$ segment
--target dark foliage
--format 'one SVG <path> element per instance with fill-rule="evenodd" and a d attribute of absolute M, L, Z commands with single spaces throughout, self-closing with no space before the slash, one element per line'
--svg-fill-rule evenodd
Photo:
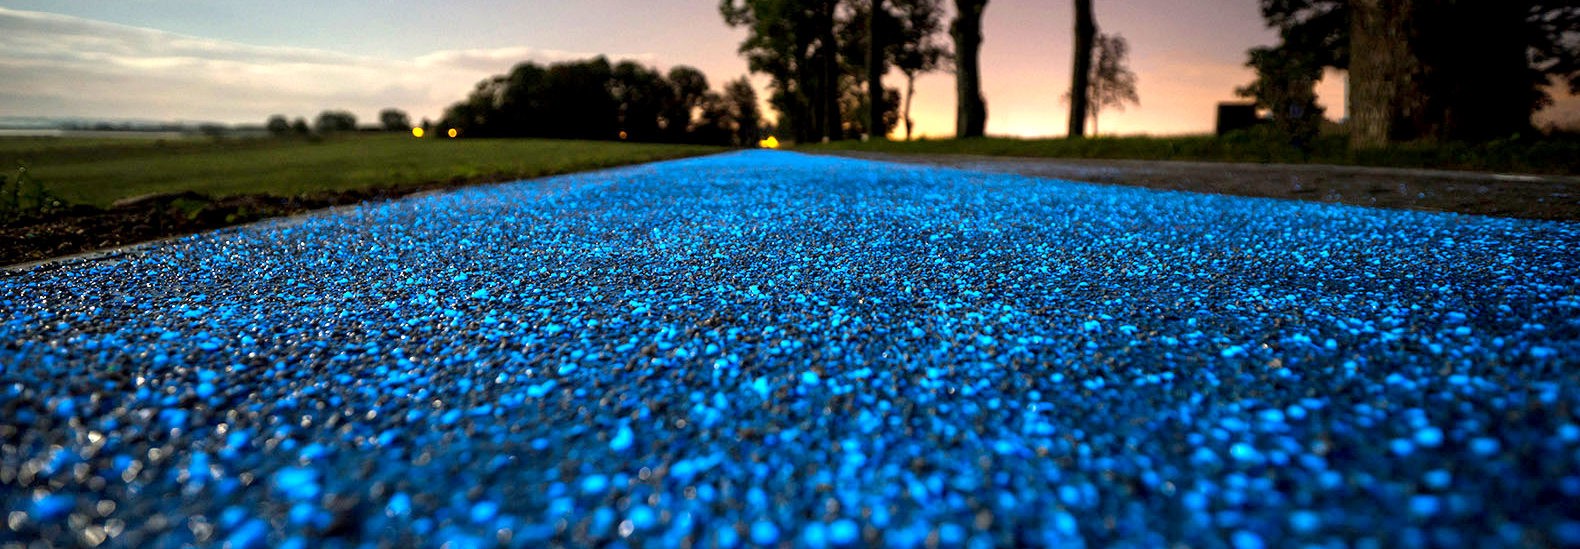
<path fill-rule="evenodd" d="M 405 131 L 411 129 L 411 124 L 409 116 L 403 111 L 393 108 L 388 108 L 380 111 L 379 116 L 380 123 L 383 129 L 387 131 Z"/>
<path fill-rule="evenodd" d="M 1580 93 L 1580 7 L 1571 0 L 1416 0 L 1412 2 L 1387 2 L 1363 9 L 1374 15 L 1357 19 L 1362 8 L 1349 0 L 1260 0 L 1261 11 L 1269 26 L 1280 31 L 1280 45 L 1252 50 L 1250 66 L 1296 75 L 1320 74 L 1323 68 L 1351 69 L 1357 55 L 1366 62 L 1351 70 L 1353 109 L 1371 109 L 1385 114 L 1363 117 L 1360 123 L 1388 125 L 1377 132 L 1391 140 L 1486 141 L 1531 131 L 1530 115 L 1551 102 L 1550 93 L 1566 88 L 1569 93 Z M 1265 83 L 1278 75 L 1263 73 L 1248 89 L 1277 90 L 1305 82 Z M 1368 87 L 1375 80 L 1389 82 L 1383 92 L 1354 93 L 1355 86 Z M 1276 99 L 1258 97 L 1259 102 L 1274 103 Z"/>
<path fill-rule="evenodd" d="M 284 137 L 291 133 L 291 124 L 284 115 L 273 115 L 268 118 L 265 126 L 267 131 L 273 136 L 278 137 Z"/>
<path fill-rule="evenodd" d="M 346 131 L 354 131 L 356 127 L 356 118 L 354 114 L 343 110 L 326 110 L 319 114 L 314 123 L 314 129 L 321 134 L 327 134 Z"/>
<path fill-rule="evenodd" d="M 478 83 L 467 99 L 449 107 L 438 124 L 445 129 L 453 128 L 467 137 L 530 137 L 709 144 L 727 145 L 736 141 L 735 119 L 723 99 L 709 91 L 706 76 L 692 67 L 676 66 L 666 75 L 628 60 L 612 65 L 602 56 L 587 60 L 557 63 L 545 67 L 529 62 L 519 64 L 507 74 L 494 76 Z"/>

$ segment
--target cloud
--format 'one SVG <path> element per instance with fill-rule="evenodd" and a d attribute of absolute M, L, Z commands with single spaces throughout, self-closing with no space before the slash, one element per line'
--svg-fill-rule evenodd
<path fill-rule="evenodd" d="M 244 44 L 55 14 L 0 8 L 0 113 L 12 116 L 66 116 L 242 122 L 259 122 L 272 113 L 309 117 L 326 108 L 347 108 L 370 121 L 377 110 L 388 107 L 402 108 L 417 117 L 437 117 L 445 106 L 464 97 L 475 83 L 525 60 L 544 63 L 592 57 L 597 54 L 519 47 L 436 51 L 408 59 L 361 56 L 319 49 Z M 610 56 L 653 64 L 655 55 L 638 54 Z"/>

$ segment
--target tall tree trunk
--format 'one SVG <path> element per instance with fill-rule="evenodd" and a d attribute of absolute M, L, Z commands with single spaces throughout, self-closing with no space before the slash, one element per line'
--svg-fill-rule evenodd
<path fill-rule="evenodd" d="M 903 109 L 903 119 L 905 126 L 905 140 L 910 141 L 912 137 L 911 101 L 914 94 L 914 85 L 915 73 L 907 72 L 905 75 L 907 83 L 906 86 L 906 94 Z"/>
<path fill-rule="evenodd" d="M 824 0 L 820 18 L 820 30 L 824 53 L 822 61 L 824 87 L 821 99 L 823 103 L 823 140 L 839 140 L 843 137 L 841 125 L 842 119 L 838 101 L 840 93 L 838 57 L 838 45 L 835 30 L 838 0 Z"/>
<path fill-rule="evenodd" d="M 880 10 L 884 9 L 882 0 L 871 0 L 867 27 L 868 37 L 868 71 L 867 78 L 869 114 L 867 133 L 873 139 L 886 139 L 887 135 L 883 130 L 883 94 L 882 77 L 886 71 L 883 52 L 884 45 L 880 40 L 878 24 Z"/>
<path fill-rule="evenodd" d="M 986 110 L 980 87 L 980 76 L 979 53 L 982 40 L 981 19 L 988 0 L 955 0 L 957 11 L 956 17 L 951 25 L 951 35 L 954 41 L 957 61 L 957 123 L 956 136 L 960 138 L 981 137 L 985 133 Z"/>
<path fill-rule="evenodd" d="M 1393 141 L 1420 138 L 1425 123 L 1420 85 L 1420 62 L 1411 47 L 1411 16 L 1414 0 L 1352 0 L 1351 5 L 1350 63 L 1349 74 L 1350 147 L 1354 149 L 1382 147 Z"/>
<path fill-rule="evenodd" d="M 1088 104 L 1092 56 L 1096 32 L 1096 27 L 1092 11 L 1091 0 L 1074 0 L 1075 13 L 1073 73 L 1070 94 L 1070 106 L 1068 136 L 1072 138 L 1084 137 L 1086 119 L 1088 115 Z"/>

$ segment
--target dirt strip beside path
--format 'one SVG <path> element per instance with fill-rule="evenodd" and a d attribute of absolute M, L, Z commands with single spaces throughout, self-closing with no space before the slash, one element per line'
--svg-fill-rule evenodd
<path fill-rule="evenodd" d="M 1495 174 L 1490 173 L 1323 165 L 1259 164 L 1167 161 L 1024 158 L 965 155 L 917 155 L 859 152 L 829 152 L 839 156 L 1019 174 L 1030 176 L 1195 192 L 1291 199 L 1399 209 L 1438 211 L 1532 219 L 1580 221 L 1580 177 Z"/>

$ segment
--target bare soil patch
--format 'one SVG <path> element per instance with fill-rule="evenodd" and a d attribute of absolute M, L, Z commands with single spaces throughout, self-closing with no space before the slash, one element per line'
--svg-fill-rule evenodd
<path fill-rule="evenodd" d="M 335 206 L 390 199 L 420 192 L 454 187 L 470 182 L 444 182 L 430 184 L 317 193 L 291 197 L 264 195 L 243 195 L 214 198 L 195 192 L 158 194 L 125 199 L 106 209 L 84 206 L 76 206 L 43 216 L 19 219 L 0 225 L 0 265 L 12 265 L 197 233 L 269 218 L 287 216 Z"/>

